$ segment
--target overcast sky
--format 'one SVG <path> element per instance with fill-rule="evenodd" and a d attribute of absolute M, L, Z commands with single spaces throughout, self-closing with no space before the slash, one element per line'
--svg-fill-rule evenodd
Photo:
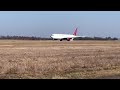
<path fill-rule="evenodd" d="M 78 27 L 78 31 L 77 35 L 91 36 L 108 37 L 108 36 L 113 37 L 119 37 L 120 39 L 120 11 L 0 11 L 0 35 L 12 35 L 31 36 L 48 37 L 52 34 L 55 33 L 68 34 L 72 34 L 76 27 Z"/>

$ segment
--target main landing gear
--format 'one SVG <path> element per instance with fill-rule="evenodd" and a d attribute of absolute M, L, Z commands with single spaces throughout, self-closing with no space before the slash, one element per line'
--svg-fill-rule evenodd
<path fill-rule="evenodd" d="M 59 40 L 62 41 L 62 39 Z"/>

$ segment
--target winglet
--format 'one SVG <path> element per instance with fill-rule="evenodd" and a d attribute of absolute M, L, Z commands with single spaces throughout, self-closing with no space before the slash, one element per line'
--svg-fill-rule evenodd
<path fill-rule="evenodd" d="M 74 35 L 76 36 L 77 32 L 77 27 L 73 34 Z"/>

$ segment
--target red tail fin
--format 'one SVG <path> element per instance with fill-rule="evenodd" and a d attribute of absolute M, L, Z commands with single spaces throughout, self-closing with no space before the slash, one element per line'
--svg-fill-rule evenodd
<path fill-rule="evenodd" d="M 77 32 L 77 27 L 73 34 L 74 35 L 76 36 Z"/>

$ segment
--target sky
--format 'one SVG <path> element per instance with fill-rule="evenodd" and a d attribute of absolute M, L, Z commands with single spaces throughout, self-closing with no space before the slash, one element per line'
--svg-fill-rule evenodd
<path fill-rule="evenodd" d="M 0 35 L 12 35 L 25 36 L 29 36 L 46 37 L 50 37 L 50 35 L 55 33 L 60 34 L 73 34 L 74 31 L 77 26 L 78 30 L 77 35 L 82 36 L 95 37 L 93 36 L 102 37 L 115 37 L 120 38 L 120 11 L 0 11 Z"/>

